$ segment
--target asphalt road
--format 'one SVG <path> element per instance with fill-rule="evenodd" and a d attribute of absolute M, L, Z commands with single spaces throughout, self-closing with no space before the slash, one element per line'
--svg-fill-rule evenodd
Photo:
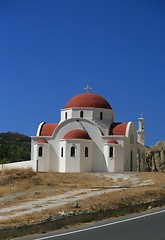
<path fill-rule="evenodd" d="M 140 214 L 132 215 L 125 217 L 117 218 L 104 221 L 95 224 L 89 225 L 85 228 L 68 230 L 62 231 L 58 231 L 39 236 L 24 238 L 20 238 L 26 240 L 60 240 L 87 240 L 85 239 L 92 240 L 165 240 L 165 208 L 161 208 L 153 211 Z"/>

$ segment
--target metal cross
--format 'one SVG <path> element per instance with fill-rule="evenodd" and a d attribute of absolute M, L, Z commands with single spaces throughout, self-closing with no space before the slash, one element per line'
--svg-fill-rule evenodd
<path fill-rule="evenodd" d="M 87 86 L 84 88 L 88 93 L 90 89 L 91 90 L 93 88 L 89 87 L 88 83 Z"/>

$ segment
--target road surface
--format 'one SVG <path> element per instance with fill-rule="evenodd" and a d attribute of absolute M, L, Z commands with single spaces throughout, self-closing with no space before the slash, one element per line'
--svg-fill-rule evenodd
<path fill-rule="evenodd" d="M 111 219 L 93 224 L 88 225 L 88 227 L 84 227 L 77 229 L 73 229 L 53 232 L 48 234 L 36 235 L 32 237 L 20 238 L 18 239 L 27 240 L 84 240 L 165 240 L 165 206 L 164 208 L 156 209 L 149 212 L 138 214 L 128 215 L 130 216 Z"/>

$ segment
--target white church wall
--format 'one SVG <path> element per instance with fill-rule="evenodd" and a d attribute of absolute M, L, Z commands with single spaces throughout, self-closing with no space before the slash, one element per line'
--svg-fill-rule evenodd
<path fill-rule="evenodd" d="M 96 143 L 95 141 L 93 144 L 93 167 L 92 165 L 93 172 L 105 172 L 107 171 L 107 167 L 105 157 L 103 151 L 103 149 L 101 150 Z"/>
<path fill-rule="evenodd" d="M 93 168 L 92 166 L 93 171 L 106 171 L 106 167 L 105 158 L 103 154 L 103 144 L 102 135 L 100 131 L 95 125 L 93 122 L 83 118 L 81 119 L 76 120 L 74 119 L 69 119 L 63 122 L 57 127 L 53 137 L 52 138 L 51 143 L 56 152 L 57 160 L 58 162 L 59 157 L 59 153 L 57 149 L 59 149 L 59 144 L 58 146 L 59 141 L 61 141 L 66 133 L 70 130 L 75 129 L 81 129 L 87 131 L 89 135 L 94 142 L 93 159 Z M 54 161 L 56 161 L 55 158 Z"/>
<path fill-rule="evenodd" d="M 56 129 L 54 135 L 50 141 L 50 143 L 55 152 L 50 156 L 54 158 L 50 160 L 52 165 L 52 161 L 57 163 L 50 167 L 54 171 L 59 171 L 59 151 L 58 153 L 59 145 L 59 141 L 63 139 L 64 136 L 69 130 L 74 129 L 79 129 L 86 130 L 91 138 L 95 143 L 94 146 L 94 150 L 95 148 L 93 159 L 94 159 L 93 170 L 96 171 L 105 171 L 106 169 L 105 159 L 103 153 L 103 144 L 102 135 L 100 131 L 95 125 L 93 122 L 83 118 L 81 119 L 68 119 L 60 123 Z"/>
<path fill-rule="evenodd" d="M 50 148 L 49 144 L 43 144 L 44 156 L 43 155 L 44 159 L 44 172 L 49 172 L 50 170 L 50 157 L 49 152 L 50 154 Z"/>
<path fill-rule="evenodd" d="M 126 137 L 123 138 L 124 142 L 123 140 L 124 159 L 124 171 L 136 171 L 137 167 L 137 150 L 136 141 L 137 143 L 136 134 L 136 130 L 135 126 L 133 122 L 129 122 L 127 125 L 126 132 Z"/>
<path fill-rule="evenodd" d="M 59 155 L 60 157 L 59 152 L 59 143 L 58 143 L 53 139 L 49 141 L 50 147 L 50 155 L 49 160 L 50 158 L 50 165 L 49 163 L 50 169 L 50 171 L 53 172 L 58 172 L 59 170 Z"/>
<path fill-rule="evenodd" d="M 93 119 L 93 109 L 84 109 L 82 110 L 82 108 L 78 109 L 77 108 L 75 109 L 62 109 L 61 112 L 61 122 L 66 120 L 66 112 L 67 114 L 67 119 L 77 118 L 81 118 L 80 114 L 81 110 L 83 113 L 83 118 L 91 120 Z"/>
<path fill-rule="evenodd" d="M 139 162 L 139 169 L 137 170 L 141 171 L 145 171 L 146 169 L 146 149 L 147 151 L 146 146 L 143 145 L 138 142 L 137 143 L 137 155 L 138 153 L 137 159 Z"/>
<path fill-rule="evenodd" d="M 104 146 L 104 153 L 107 167 L 107 171 L 110 172 L 114 172 L 115 170 L 115 154 L 114 156 L 110 158 L 109 155 L 109 151 L 110 145 L 106 144 Z M 113 148 L 115 147 L 113 146 L 112 146 Z"/>
<path fill-rule="evenodd" d="M 115 170 L 113 171 L 118 172 L 122 172 L 124 171 L 124 167 L 123 154 L 123 150 L 122 146 L 118 144 L 117 146 L 116 144 L 115 151 L 115 162 L 116 160 L 115 165 Z"/>
<path fill-rule="evenodd" d="M 60 150 L 59 157 L 59 172 L 65 172 L 66 170 L 66 163 L 67 157 L 66 159 L 67 154 L 68 154 L 70 153 L 66 151 L 66 142 L 67 141 L 64 140 L 60 141 L 59 146 L 59 152 Z"/>
<path fill-rule="evenodd" d="M 114 120 L 114 114 L 112 110 L 111 109 L 107 109 L 97 108 L 98 109 L 93 109 L 93 119 L 95 119 L 102 122 L 109 122 L 109 127 L 111 124 Z M 100 118 L 100 114 L 102 111 L 102 121 Z"/>
<path fill-rule="evenodd" d="M 80 123 L 83 127 L 84 130 L 86 130 L 93 141 L 93 166 L 92 168 L 94 172 L 101 171 L 107 171 L 106 163 L 105 162 L 105 158 L 103 152 L 103 141 L 101 131 L 92 123 L 90 123 L 84 120 L 85 121 L 80 121 Z"/>
<path fill-rule="evenodd" d="M 33 160 L 34 156 L 34 141 L 31 137 L 31 160 Z"/>
<path fill-rule="evenodd" d="M 126 137 L 128 137 L 131 144 L 135 144 L 137 141 L 136 127 L 135 126 L 133 122 L 129 122 L 127 125 L 126 130 L 126 135 L 125 133 Z"/>
<path fill-rule="evenodd" d="M 118 144 L 105 144 L 104 147 L 104 151 L 107 167 L 107 171 L 112 172 L 123 172 L 124 167 L 123 163 L 123 159 L 122 154 L 123 153 L 122 146 Z M 114 148 L 113 149 L 113 155 L 111 158 L 109 155 L 110 147 Z"/>
<path fill-rule="evenodd" d="M 109 139 L 114 140 L 116 140 L 118 144 L 110 144 L 114 146 L 115 146 L 115 159 L 117 159 L 116 166 L 115 164 L 116 168 L 114 166 L 114 172 L 118 172 L 119 170 L 119 172 L 124 171 L 125 165 L 126 165 L 125 160 L 127 155 L 126 154 L 124 149 L 125 143 L 125 139 L 128 139 L 124 136 L 120 135 L 112 135 L 108 136 L 104 136 L 103 138 L 104 142 L 104 146 L 107 146 L 108 145 L 107 142 Z M 108 150 L 106 150 L 107 151 L 106 156 L 110 156 L 107 154 L 109 154 Z M 104 148 L 104 153 L 105 151 L 105 150 Z M 112 165 L 112 160 L 111 163 Z M 106 160 L 107 162 L 107 159 Z"/>
<path fill-rule="evenodd" d="M 60 141 L 60 151 L 61 153 L 61 148 L 63 148 L 63 158 L 61 155 L 59 161 L 60 162 L 59 167 L 59 171 L 62 172 L 87 172 L 92 171 L 92 153 L 93 155 L 92 142 L 89 140 L 80 140 L 82 139 L 77 140 L 73 139 L 74 140 L 64 140 Z M 72 156 L 71 158 L 71 147 L 75 146 L 75 156 Z M 85 147 L 88 147 L 88 157 L 85 157 Z"/>
<path fill-rule="evenodd" d="M 130 167 L 130 151 L 131 149 L 130 148 L 128 139 L 125 138 L 123 142 L 123 151 L 124 165 L 124 171 L 130 171 L 131 170 Z"/>
<path fill-rule="evenodd" d="M 49 165 L 48 167 L 49 161 L 49 144 L 45 144 L 43 143 L 37 144 L 37 141 L 42 138 L 38 137 L 33 137 L 31 141 L 31 159 L 33 163 L 33 169 L 36 171 L 49 171 Z M 38 156 L 38 150 L 39 146 L 43 148 L 43 155 L 42 157 Z M 48 159 L 47 160 L 45 164 L 44 162 L 45 162 L 44 158 Z"/>
<path fill-rule="evenodd" d="M 32 159 L 34 168 L 32 168 L 36 171 L 37 171 L 38 165 L 37 158 L 38 160 L 38 147 L 36 143 L 35 145 L 33 141 L 33 150 Z"/>
<path fill-rule="evenodd" d="M 92 172 L 92 168 L 93 156 L 93 144 L 91 140 L 81 140 L 81 146 L 80 157 L 81 161 L 80 162 L 80 172 Z M 86 146 L 88 149 L 88 156 L 85 156 L 85 150 Z"/>
<path fill-rule="evenodd" d="M 59 141 L 61 141 L 66 133 L 70 130 L 73 129 L 79 129 L 86 130 L 91 138 L 91 139 L 95 141 L 95 149 L 93 159 L 95 160 L 95 164 L 93 167 L 94 170 L 97 171 L 101 170 L 102 171 L 106 170 L 105 164 L 105 160 L 102 152 L 103 150 L 102 138 L 100 130 L 94 125 L 94 123 L 88 120 L 82 118 L 77 121 L 74 119 L 68 119 L 58 125 L 54 134 L 49 140 L 50 146 L 51 144 L 50 151 L 50 167 L 51 171 L 58 172 L 59 170 L 59 157 L 60 159 L 59 150 Z"/>
<path fill-rule="evenodd" d="M 93 109 L 84 109 L 80 108 L 82 109 L 75 109 L 71 110 L 74 112 L 72 114 L 73 118 L 84 118 L 90 120 L 92 120 L 93 116 Z M 83 112 L 83 117 L 80 117 L 80 112 Z"/>
<path fill-rule="evenodd" d="M 137 151 L 136 142 L 133 146 L 133 144 L 130 144 L 130 140 L 129 138 L 125 138 L 124 143 L 123 149 L 124 151 L 124 171 L 136 171 L 137 167 Z"/>
<path fill-rule="evenodd" d="M 68 119 L 72 118 L 72 109 L 61 109 L 61 118 L 60 122 L 64 121 Z"/>
<path fill-rule="evenodd" d="M 49 141 L 50 145 L 50 167 L 51 171 L 56 172 L 58 172 L 60 167 L 59 158 L 60 160 L 60 149 L 59 142 L 64 139 L 63 138 L 64 136 L 69 130 L 77 128 L 82 129 L 82 128 L 79 123 L 74 119 L 67 119 L 59 124 L 54 134 Z"/>
<path fill-rule="evenodd" d="M 45 143 L 41 143 L 43 144 L 37 144 L 38 153 L 37 160 L 37 170 L 43 172 L 48 172 L 50 171 L 49 164 L 49 144 Z M 42 154 L 40 157 L 39 153 L 39 149 L 41 148 L 42 150 Z"/>
<path fill-rule="evenodd" d="M 82 109 L 81 107 L 80 109 L 76 108 L 77 109 L 62 109 L 61 112 L 61 122 L 66 120 L 66 112 L 67 114 L 67 119 L 76 118 L 81 118 L 80 113 L 81 112 L 83 112 L 83 116 L 82 118 L 90 120 L 95 120 L 105 122 L 109 122 L 109 126 L 114 120 L 114 114 L 112 110 L 111 109 L 93 108 L 86 109 L 84 108 Z M 103 119 L 100 119 L 100 113 L 102 113 L 102 115 Z"/>
<path fill-rule="evenodd" d="M 65 171 L 66 172 L 80 172 L 80 143 L 78 141 L 74 141 L 74 145 L 72 142 L 73 141 L 67 140 L 66 143 L 66 152 L 69 154 L 67 154 L 65 166 L 66 166 Z M 70 151 L 71 153 L 71 147 L 75 147 L 75 156 L 71 156 Z"/>

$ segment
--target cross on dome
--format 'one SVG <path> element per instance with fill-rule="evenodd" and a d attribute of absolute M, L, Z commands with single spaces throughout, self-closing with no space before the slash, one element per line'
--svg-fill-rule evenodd
<path fill-rule="evenodd" d="M 88 83 L 87 86 L 84 88 L 88 93 L 90 89 L 91 90 L 93 88 L 89 87 Z"/>

